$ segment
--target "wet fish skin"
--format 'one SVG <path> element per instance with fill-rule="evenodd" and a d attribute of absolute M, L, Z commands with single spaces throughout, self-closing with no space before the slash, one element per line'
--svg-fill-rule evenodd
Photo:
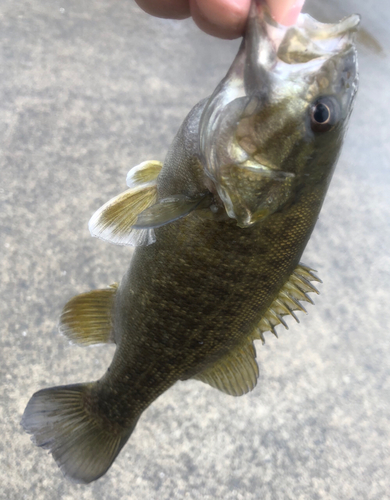
<path fill-rule="evenodd" d="M 358 21 L 353 16 L 336 25 L 322 25 L 307 17 L 300 17 L 289 44 L 282 43 L 287 30 L 270 21 L 262 1 L 253 2 L 251 16 L 243 43 L 233 65 L 212 96 L 196 105 L 185 120 L 171 146 L 163 166 L 153 163 L 153 176 L 146 165 L 129 178 L 130 190 L 110 202 L 93 217 L 91 226 L 96 235 L 121 243 L 129 241 L 128 232 L 138 244 L 127 272 L 119 285 L 75 297 L 65 307 L 61 319 L 61 330 L 72 340 L 79 343 L 114 342 L 118 345 L 107 373 L 97 382 L 45 389 L 34 394 L 27 406 L 22 422 L 26 430 L 33 434 L 37 445 L 48 448 L 66 476 L 76 482 L 89 483 L 104 474 L 130 436 L 142 413 L 154 400 L 177 381 L 194 377 L 233 395 L 239 395 L 253 389 L 258 375 L 253 340 L 301 307 L 298 300 L 309 300 L 305 293 L 314 290 L 310 281 L 315 279 L 310 270 L 298 264 L 317 220 L 340 150 L 357 86 L 356 55 L 351 35 Z M 303 57 L 297 48 L 310 45 L 310 54 Z M 329 110 L 329 121 L 323 120 Z"/>

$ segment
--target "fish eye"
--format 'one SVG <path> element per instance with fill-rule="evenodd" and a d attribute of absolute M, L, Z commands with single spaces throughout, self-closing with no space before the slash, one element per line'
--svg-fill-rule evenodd
<path fill-rule="evenodd" d="M 311 107 L 310 113 L 311 125 L 311 129 L 315 132 L 326 132 L 332 129 L 337 122 L 339 117 L 338 107 L 334 100 L 330 97 L 322 97 L 314 102 L 314 103 Z"/>
<path fill-rule="evenodd" d="M 330 118 L 330 111 L 329 107 L 325 104 L 321 103 L 318 103 L 315 107 L 313 111 L 313 120 L 318 124 L 323 124 L 321 125 L 327 124 Z"/>

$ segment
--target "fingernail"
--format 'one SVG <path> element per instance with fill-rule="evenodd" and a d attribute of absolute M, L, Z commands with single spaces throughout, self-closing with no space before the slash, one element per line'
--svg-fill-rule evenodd
<path fill-rule="evenodd" d="M 281 17 L 279 20 L 279 23 L 288 26 L 295 24 L 304 4 L 305 0 L 297 0 Z"/>

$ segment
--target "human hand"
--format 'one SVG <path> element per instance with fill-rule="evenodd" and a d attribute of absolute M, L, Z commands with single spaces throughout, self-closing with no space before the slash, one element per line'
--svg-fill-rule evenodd
<path fill-rule="evenodd" d="M 209 34 L 222 38 L 231 39 L 241 36 L 243 32 L 249 11 L 251 0 L 136 0 L 139 6 L 148 13 L 158 17 L 178 19 L 182 19 L 192 16 L 197 25 L 204 31 Z M 304 3 L 304 0 L 267 0 L 272 15 L 278 23 L 287 25 L 291 25 L 295 23 Z"/>

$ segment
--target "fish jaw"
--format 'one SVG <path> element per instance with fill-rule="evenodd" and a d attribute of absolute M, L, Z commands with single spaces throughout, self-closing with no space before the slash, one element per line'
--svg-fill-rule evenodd
<path fill-rule="evenodd" d="M 307 14 L 301 14 L 295 26 L 287 27 L 278 24 L 271 18 L 264 1 L 253 2 L 244 40 L 232 66 L 207 103 L 200 122 L 200 152 L 205 173 L 211 180 L 229 217 L 236 219 L 238 226 L 245 228 L 281 209 L 308 185 L 321 179 L 327 187 L 340 150 L 358 85 L 357 60 L 354 37 L 360 19 L 358 15 L 352 15 L 335 24 L 319 23 Z M 332 127 L 313 127 L 313 119 L 321 115 L 318 109 L 331 114 Z M 328 162 L 312 163 L 323 152 Z"/>

